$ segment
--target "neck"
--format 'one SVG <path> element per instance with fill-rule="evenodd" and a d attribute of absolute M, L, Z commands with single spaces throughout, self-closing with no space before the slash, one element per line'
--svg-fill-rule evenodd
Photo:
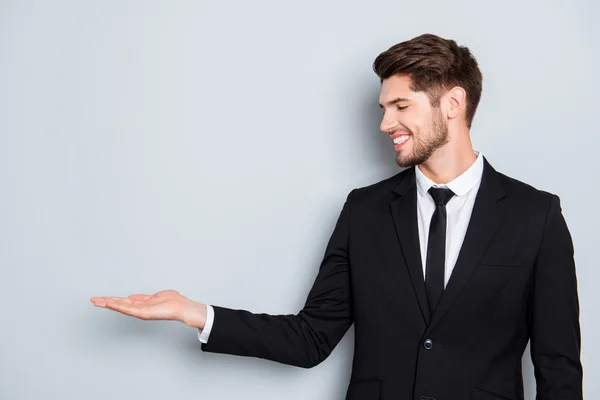
<path fill-rule="evenodd" d="M 474 163 L 477 157 L 474 151 L 468 134 L 466 135 L 461 135 L 461 138 L 451 139 L 449 143 L 435 151 L 428 160 L 418 166 L 422 173 L 437 184 L 446 184 L 462 174 Z"/>

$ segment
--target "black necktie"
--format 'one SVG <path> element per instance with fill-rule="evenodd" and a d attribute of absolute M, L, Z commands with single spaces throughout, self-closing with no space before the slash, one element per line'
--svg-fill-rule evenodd
<path fill-rule="evenodd" d="M 428 191 L 434 200 L 436 207 L 432 217 L 429 232 L 426 263 L 426 277 L 425 282 L 430 314 L 432 316 L 438 304 L 444 290 L 445 253 L 447 216 L 446 211 L 446 204 L 455 194 L 449 188 L 439 188 L 431 187 Z"/>

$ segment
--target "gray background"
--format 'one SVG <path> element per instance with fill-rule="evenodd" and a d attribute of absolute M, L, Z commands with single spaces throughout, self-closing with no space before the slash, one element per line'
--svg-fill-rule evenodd
<path fill-rule="evenodd" d="M 378 81 L 370 67 L 375 56 L 392 45 L 427 31 L 454 39 L 474 51 L 484 75 L 484 93 L 472 130 L 473 143 L 499 171 L 559 195 L 575 244 L 579 280 L 586 398 L 600 397 L 600 326 L 596 321 L 598 267 L 597 160 L 598 135 L 599 7 L 596 1 L 412 2 L 384 1 L 195 1 L 1 1 L 0 9 L 0 399 L 212 398 L 225 399 L 342 399 L 345 393 L 352 359 L 353 327 L 325 363 L 307 370 L 257 359 L 202 353 L 195 330 L 177 322 L 145 322 L 93 307 L 88 298 L 97 295 L 126 295 L 172 288 L 200 302 L 275 314 L 296 313 L 303 304 L 348 190 L 376 182 L 397 172 L 391 141 L 379 132 Z M 528 351 L 524 359 L 528 398 L 532 400 L 535 386 Z"/>

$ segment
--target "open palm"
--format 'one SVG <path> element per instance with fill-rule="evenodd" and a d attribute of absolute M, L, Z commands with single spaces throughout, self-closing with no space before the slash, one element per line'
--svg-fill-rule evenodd
<path fill-rule="evenodd" d="M 181 320 L 184 313 L 186 298 L 174 290 L 164 290 L 151 295 L 141 294 L 137 294 L 126 297 L 94 297 L 90 300 L 95 306 L 109 309 L 144 320 Z"/>

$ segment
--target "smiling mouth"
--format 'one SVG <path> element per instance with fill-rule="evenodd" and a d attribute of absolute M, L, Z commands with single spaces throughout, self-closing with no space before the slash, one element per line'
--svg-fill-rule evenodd
<path fill-rule="evenodd" d="M 406 134 L 396 134 L 391 136 L 394 144 L 394 148 L 397 150 L 403 146 L 410 137 L 412 135 Z"/>
<path fill-rule="evenodd" d="M 402 135 L 393 139 L 394 144 L 397 145 L 402 143 L 409 139 L 410 135 Z"/>

